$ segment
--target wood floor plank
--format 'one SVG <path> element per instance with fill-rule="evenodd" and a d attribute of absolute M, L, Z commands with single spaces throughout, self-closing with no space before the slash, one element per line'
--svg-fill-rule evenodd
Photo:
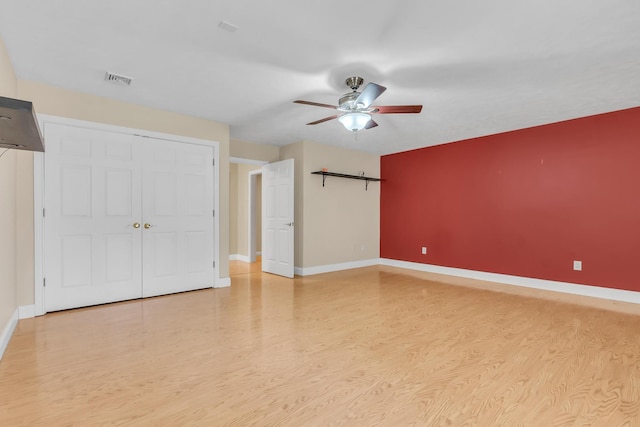
<path fill-rule="evenodd" d="M 245 425 L 452 426 L 640 426 L 640 308 L 593 302 L 577 304 L 554 300 L 553 293 L 518 295 L 499 285 L 462 283 L 456 285 L 436 280 L 438 276 L 379 266 L 289 280 L 246 268 L 233 276 L 231 288 L 206 290 L 55 313 L 20 322 L 0 364 L 0 425 Z"/>

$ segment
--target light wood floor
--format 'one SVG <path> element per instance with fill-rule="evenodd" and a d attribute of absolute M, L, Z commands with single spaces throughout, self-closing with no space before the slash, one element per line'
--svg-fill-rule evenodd
<path fill-rule="evenodd" d="M 229 273 L 231 277 L 238 275 L 250 273 L 257 273 L 261 272 L 261 256 L 256 256 L 256 262 L 251 263 L 243 262 L 235 260 L 233 261 L 229 261 Z"/>
<path fill-rule="evenodd" d="M 327 425 L 382 426 L 640 426 L 640 321 L 637 306 L 625 306 L 626 312 L 552 301 L 549 293 L 541 293 L 542 299 L 507 293 L 515 288 L 476 289 L 433 281 L 434 276 L 387 267 L 372 267 L 290 280 L 254 271 L 233 276 L 231 288 L 200 291 L 57 313 L 21 321 L 0 365 L 0 425 L 153 425 L 322 426 Z"/>

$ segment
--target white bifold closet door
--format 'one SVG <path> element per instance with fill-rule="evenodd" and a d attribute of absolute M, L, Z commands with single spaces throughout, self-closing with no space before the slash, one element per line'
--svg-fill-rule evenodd
<path fill-rule="evenodd" d="M 143 296 L 147 297 L 213 286 L 213 246 L 214 221 L 213 214 L 213 149 L 209 147 L 164 141 L 146 141 L 142 177 L 142 212 L 143 216 L 142 239 Z"/>
<path fill-rule="evenodd" d="M 45 311 L 52 311 L 203 288 L 212 286 L 214 281 L 213 188 L 213 151 L 211 147 L 160 140 L 124 134 L 47 123 L 45 127 L 45 253 Z"/>

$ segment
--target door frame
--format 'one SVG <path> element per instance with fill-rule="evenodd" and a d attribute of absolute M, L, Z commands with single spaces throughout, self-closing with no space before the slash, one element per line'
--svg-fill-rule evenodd
<path fill-rule="evenodd" d="M 44 134 L 47 123 L 78 127 L 87 129 L 104 131 L 171 141 L 181 143 L 185 143 L 208 146 L 213 148 L 214 168 L 214 209 L 216 213 L 214 217 L 214 256 L 215 262 L 214 281 L 213 288 L 230 286 L 230 279 L 226 277 L 220 277 L 220 207 L 220 143 L 217 141 L 201 139 L 146 130 L 74 119 L 44 114 L 37 114 L 38 124 Z M 34 158 L 34 314 L 37 316 L 45 314 L 44 265 L 45 258 L 44 243 L 44 170 L 45 166 L 44 153 L 34 152 Z"/>
<path fill-rule="evenodd" d="M 248 254 L 247 258 L 240 257 L 239 259 L 243 261 L 254 262 L 256 261 L 257 230 L 255 226 L 257 218 L 257 210 L 262 208 L 261 206 L 257 206 L 256 199 L 257 187 L 257 176 L 262 174 L 261 168 L 248 172 L 248 216 L 247 214 L 248 221 Z M 245 164 L 257 166 L 263 166 L 269 163 L 268 161 L 257 160 L 245 158 L 229 157 L 229 164 Z"/>

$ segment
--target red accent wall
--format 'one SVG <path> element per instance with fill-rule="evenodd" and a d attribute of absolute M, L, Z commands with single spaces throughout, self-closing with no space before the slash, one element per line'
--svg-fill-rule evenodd
<path fill-rule="evenodd" d="M 381 162 L 381 255 L 385 258 L 512 275 L 640 291 L 640 107 L 621 111 L 383 156 Z M 573 260 L 583 261 L 583 271 L 573 271 Z M 421 246 L 428 247 L 428 255 L 421 255 Z"/>

